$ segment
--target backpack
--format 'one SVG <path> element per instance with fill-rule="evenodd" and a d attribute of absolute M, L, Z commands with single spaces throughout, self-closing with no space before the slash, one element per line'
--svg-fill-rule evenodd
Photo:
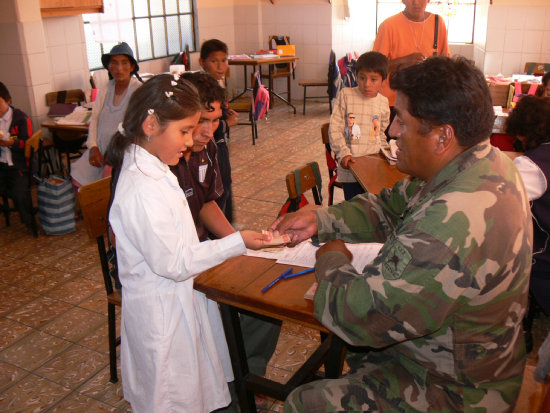
<path fill-rule="evenodd" d="M 254 95 L 253 106 L 253 116 L 256 121 L 262 119 L 266 114 L 269 108 L 269 104 L 270 98 L 269 92 L 261 82 L 260 76 L 258 71 L 255 71 L 256 81 L 257 79 L 253 94 Z"/>

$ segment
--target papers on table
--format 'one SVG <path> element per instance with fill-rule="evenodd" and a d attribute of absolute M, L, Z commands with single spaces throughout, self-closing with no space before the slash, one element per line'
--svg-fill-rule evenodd
<path fill-rule="evenodd" d="M 245 54 L 241 54 L 237 55 L 229 55 L 228 58 L 230 60 L 251 60 L 251 58 L 249 55 Z"/>
<path fill-rule="evenodd" d="M 93 113 L 85 108 L 86 107 L 77 106 L 73 112 L 64 117 L 56 118 L 56 123 L 60 124 L 73 125 L 88 125 L 92 114 Z"/>
<path fill-rule="evenodd" d="M 316 259 L 315 254 L 319 247 L 314 245 L 309 239 L 292 248 L 286 247 L 278 249 L 268 250 L 259 250 L 257 251 L 247 250 L 247 255 L 252 256 L 273 259 L 278 263 L 307 267 L 314 267 Z M 377 243 L 364 243 L 354 244 L 346 243 L 346 247 L 350 250 L 353 256 L 352 265 L 358 272 L 362 272 L 365 266 L 371 262 L 378 255 L 379 251 L 383 244 Z"/>

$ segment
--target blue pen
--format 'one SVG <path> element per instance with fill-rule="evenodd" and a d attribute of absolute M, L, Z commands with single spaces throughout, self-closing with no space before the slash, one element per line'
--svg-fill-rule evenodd
<path fill-rule="evenodd" d="M 285 279 L 289 279 L 298 276 L 310 273 L 314 271 L 314 268 L 310 268 L 310 269 L 303 270 L 293 274 L 289 274 L 284 277 Z"/>
<path fill-rule="evenodd" d="M 279 281 L 284 278 L 288 275 L 292 273 L 293 269 L 291 266 L 290 268 L 285 271 L 279 276 L 276 278 L 260 291 L 263 293 L 264 293 Z"/>

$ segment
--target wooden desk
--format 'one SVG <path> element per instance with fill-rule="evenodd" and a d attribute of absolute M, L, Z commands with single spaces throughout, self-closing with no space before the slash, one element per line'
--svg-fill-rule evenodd
<path fill-rule="evenodd" d="M 350 164 L 350 170 L 356 179 L 366 191 L 377 194 L 384 188 L 392 188 L 394 184 L 408 176 L 408 175 L 399 171 L 395 165 L 390 165 L 384 156 L 380 154 L 370 155 L 354 158 L 355 162 Z"/>
<path fill-rule="evenodd" d="M 269 72 L 268 81 L 268 89 L 270 92 L 270 105 L 273 105 L 273 95 L 294 109 L 294 114 L 296 114 L 296 108 L 291 102 L 275 92 L 273 89 L 273 67 L 275 64 L 286 63 L 292 63 L 299 59 L 297 56 L 284 56 L 282 57 L 272 58 L 228 59 L 229 65 L 243 66 L 244 70 L 244 88 L 242 92 L 229 101 L 231 102 L 237 99 L 243 95 L 249 90 L 252 90 L 252 87 L 248 87 L 248 81 L 247 66 L 253 66 L 253 73 L 256 69 L 256 66 L 264 65 L 268 65 Z"/>
<path fill-rule="evenodd" d="M 71 162 L 71 158 L 70 154 L 78 152 L 87 138 L 88 130 L 88 125 L 81 125 L 59 124 L 55 122 L 51 117 L 41 123 L 41 126 L 50 130 L 52 134 L 54 144 L 59 154 L 59 161 L 62 166 L 61 153 L 65 153 L 67 158 L 67 170 L 70 175 Z"/>
<path fill-rule="evenodd" d="M 204 293 L 210 298 L 220 303 L 220 308 L 235 377 L 235 385 L 242 412 L 255 412 L 254 391 L 283 401 L 289 393 L 299 385 L 310 380 L 321 365 L 325 363 L 326 378 L 338 378 L 342 369 L 344 350 L 343 342 L 330 333 L 315 352 L 287 383 L 283 384 L 249 373 L 240 325 L 238 312 L 244 310 L 272 318 L 288 321 L 319 330 L 324 333 L 328 331 L 313 316 L 313 302 L 304 298 L 305 293 L 315 280 L 314 273 L 280 281 L 265 293 L 261 293 L 261 289 L 267 285 L 287 269 L 289 265 L 276 264 L 274 260 L 244 256 L 240 256 L 231 259 L 201 274 L 194 281 L 194 288 Z M 295 272 L 303 268 L 294 266 Z"/>
<path fill-rule="evenodd" d="M 395 165 L 390 165 L 387 161 L 384 156 L 380 154 L 370 155 L 354 158 L 356 162 L 349 165 L 350 169 L 354 176 L 364 189 L 372 193 L 377 194 L 384 188 L 392 188 L 394 184 L 408 176 L 408 175 L 399 171 Z M 523 154 L 519 152 L 503 151 L 511 160 Z"/>

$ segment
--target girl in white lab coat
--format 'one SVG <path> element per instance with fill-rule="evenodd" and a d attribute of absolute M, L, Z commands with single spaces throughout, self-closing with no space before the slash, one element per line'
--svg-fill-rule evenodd
<path fill-rule="evenodd" d="M 230 368 L 225 371 L 223 362 L 228 360 L 227 347 L 224 340 L 217 340 L 221 326 L 219 312 L 216 306 L 201 293 L 193 290 L 193 276 L 222 262 L 227 258 L 246 253 L 246 246 L 257 250 L 268 237 L 252 231 L 241 231 L 218 240 L 199 243 L 191 214 L 185 196 L 169 166 L 177 163 L 182 156 L 190 156 L 193 143 L 192 134 L 200 115 L 199 97 L 195 88 L 187 80 L 176 81 L 170 75 L 160 75 L 151 79 L 135 91 L 130 100 L 124 120 L 112 140 L 107 153 L 115 171 L 114 177 L 116 184 L 109 220 L 115 233 L 119 276 L 122 284 L 121 364 L 124 395 L 136 413 L 208 412 L 228 405 L 231 400 L 226 382 L 233 379 Z"/>

